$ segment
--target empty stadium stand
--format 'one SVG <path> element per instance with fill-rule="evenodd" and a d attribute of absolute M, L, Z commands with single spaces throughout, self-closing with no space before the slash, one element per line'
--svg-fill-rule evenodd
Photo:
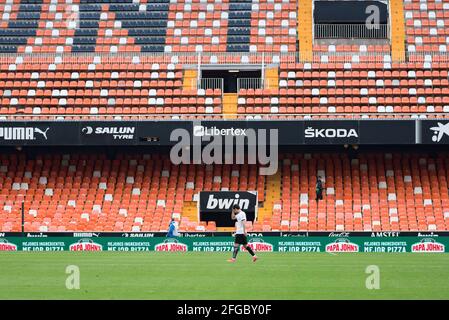
<path fill-rule="evenodd" d="M 404 10 L 406 25 L 406 30 L 407 51 L 411 53 L 416 52 L 432 52 L 447 53 L 449 42 L 449 33 L 447 27 L 449 23 L 449 3 L 445 1 L 440 1 L 430 0 L 426 1 L 410 0 L 404 0 Z"/>
<path fill-rule="evenodd" d="M 181 222 L 181 230 L 194 231 L 204 230 L 199 223 L 195 212 L 195 219 L 190 222 L 187 216 L 182 216 L 184 202 L 192 202 L 195 194 L 204 189 L 211 190 L 233 190 L 244 189 L 259 190 L 263 198 L 265 183 L 265 176 L 257 176 L 257 167 L 248 165 L 222 166 L 178 166 L 171 164 L 168 156 L 148 155 L 119 155 L 111 160 L 100 154 L 41 155 L 31 158 L 15 154 L 10 155 L 1 155 L 0 180 L 0 231 L 20 231 L 21 207 L 23 201 L 25 216 L 25 230 L 31 232 L 74 231 L 164 231 L 172 217 Z M 213 225 L 207 226 L 208 230 L 214 230 Z"/>
<path fill-rule="evenodd" d="M 359 154 L 351 160 L 346 154 L 306 154 L 286 157 L 283 161 L 282 172 L 282 199 L 275 205 L 272 218 L 259 222 L 267 229 L 269 224 L 272 230 L 284 230 L 371 231 L 448 230 L 449 225 L 447 173 L 447 156 L 439 154 L 435 159 L 425 154 L 392 154 L 386 153 L 370 154 Z M 325 178 L 325 201 L 315 202 L 315 185 L 317 174 Z"/>
<path fill-rule="evenodd" d="M 311 118 L 348 117 L 362 118 L 447 117 L 449 106 L 447 91 L 449 2 L 441 1 L 391 1 L 391 41 L 375 43 L 370 40 L 355 42 L 342 39 L 328 43 L 313 40 L 312 1 L 274 0 L 242 1 L 179 0 L 103 1 L 77 0 L 9 0 L 0 5 L 0 68 L 0 119 L 69 119 L 212 118 L 230 117 L 224 105 L 224 93 L 218 88 L 201 88 L 198 84 L 185 85 L 190 70 L 200 70 L 202 65 L 217 65 L 235 69 L 242 65 L 251 65 L 257 69 L 272 70 L 262 79 L 260 89 L 242 88 L 237 94 L 237 108 L 231 108 L 237 118 Z"/>
<path fill-rule="evenodd" d="M 181 231 L 216 231 L 215 225 L 197 221 L 195 194 L 202 190 L 258 190 L 261 214 L 254 224 L 248 223 L 249 230 L 258 231 L 417 231 L 449 231 L 449 197 L 448 193 L 449 159 L 447 153 L 434 156 L 424 153 L 361 153 L 352 159 L 345 153 L 331 153 L 307 154 L 283 154 L 278 174 L 266 177 L 258 174 L 256 165 L 174 166 L 166 156 L 120 154 L 109 160 L 104 155 L 72 154 L 61 154 L 29 156 L 15 154 L 1 155 L 0 178 L 0 231 L 20 231 L 21 207 L 24 202 L 25 230 L 29 232 L 74 231 L 165 231 L 172 216 L 179 222 Z M 324 177 L 325 197 L 318 204 L 315 200 L 315 184 L 317 175 Z"/>
<path fill-rule="evenodd" d="M 34 62 L 32 56 L 27 58 L 19 57 L 1 58 L 0 85 L 1 102 L 0 113 L 3 119 L 14 116 L 18 119 L 30 119 L 34 116 L 53 118 L 75 119 L 83 117 L 112 118 L 125 115 L 129 118 L 168 116 L 176 118 L 180 115 L 197 117 L 221 116 L 223 112 L 223 92 L 219 89 L 202 89 L 183 87 L 183 69 L 180 63 L 147 63 L 155 59 L 142 56 L 131 56 L 120 63 L 114 63 L 114 58 L 102 57 L 78 58 L 48 58 L 49 62 Z M 280 63 L 278 88 L 242 89 L 238 92 L 238 106 L 237 113 L 241 116 L 261 115 L 281 118 L 286 115 L 327 117 L 337 115 L 349 117 L 446 117 L 449 111 L 448 62 L 432 63 L 432 68 L 426 67 L 427 62 L 403 63 L 391 63 L 391 57 L 386 55 L 383 62 L 373 63 L 366 62 L 350 63 Z"/>
<path fill-rule="evenodd" d="M 25 1 L 14 0 L 1 5 L 3 41 L 0 46 L 0 53 L 40 53 L 89 52 L 115 53 L 120 52 L 290 52 L 296 51 L 296 0 L 271 1 L 267 0 L 255 1 L 248 0 L 242 1 L 181 0 L 177 1 L 163 0 L 121 1 L 117 0 L 99 1 L 80 0 L 70 1 L 57 0 Z"/>
<path fill-rule="evenodd" d="M 420 114 L 445 113 L 449 112 L 448 67 L 447 63 L 433 64 L 432 70 L 424 69 L 424 63 L 414 63 L 414 68 L 410 69 L 411 64 L 399 63 L 391 63 L 390 56 L 385 56 L 384 62 L 372 63 L 361 62 L 356 64 L 347 63 L 305 64 L 281 64 L 279 87 L 279 98 L 277 108 L 271 108 L 269 112 L 308 114 L 330 114 L 335 113 L 361 116 L 362 115 L 375 114 L 379 116 L 388 114 L 392 117 L 401 117 L 401 114 L 412 114 L 416 116 Z"/>

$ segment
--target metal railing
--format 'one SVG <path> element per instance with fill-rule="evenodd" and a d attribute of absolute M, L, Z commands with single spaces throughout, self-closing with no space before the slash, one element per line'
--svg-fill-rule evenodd
<path fill-rule="evenodd" d="M 237 92 L 238 92 L 242 89 L 263 89 L 264 87 L 264 79 L 260 78 L 238 78 L 237 81 Z"/>
<path fill-rule="evenodd" d="M 275 52 L 262 53 L 254 52 L 206 52 L 202 53 L 192 52 L 161 53 L 137 52 L 101 53 L 92 53 L 84 52 L 82 53 L 16 53 L 0 53 L 0 64 L 8 63 L 14 63 L 17 58 L 26 63 L 63 63 L 91 63 L 95 58 L 97 63 L 131 63 L 140 64 L 155 63 L 196 65 L 201 64 L 215 64 L 219 65 L 226 64 L 277 64 L 281 62 L 294 62 L 297 56 L 295 52 L 285 52 L 287 53 Z"/>
<path fill-rule="evenodd" d="M 104 114 L 94 115 L 77 114 L 65 115 L 0 115 L 0 121 L 27 121 L 70 121 L 74 120 L 78 121 L 83 120 L 95 121 L 116 120 L 124 121 L 131 120 L 135 121 L 152 120 L 217 120 L 233 118 L 243 120 L 272 120 L 281 119 L 288 120 L 301 119 L 346 120 L 363 119 L 370 120 L 384 119 L 393 120 L 414 119 L 412 120 L 421 119 L 444 120 L 449 119 L 449 113 L 398 113 L 394 112 L 382 113 L 367 112 L 367 113 L 296 113 L 281 113 L 259 114 L 193 114 L 147 114 L 143 115 L 135 114 L 120 114 L 108 115 Z"/>
<path fill-rule="evenodd" d="M 220 89 L 222 93 L 223 91 L 223 78 L 201 78 L 200 80 L 196 79 L 192 79 L 193 82 L 193 86 L 197 88 L 198 89 L 205 89 L 203 90 L 212 89 Z"/>
<path fill-rule="evenodd" d="M 314 24 L 314 38 L 317 39 L 389 39 L 389 24 Z"/>
<path fill-rule="evenodd" d="M 109 53 L 65 53 L 61 54 L 51 53 L 46 54 L 42 53 L 29 54 L 5 53 L 0 53 L 0 64 L 7 65 L 17 64 L 17 70 L 27 69 L 27 65 L 32 64 L 55 64 L 57 70 L 59 64 L 111 64 L 111 70 L 113 70 L 117 64 L 125 64 L 138 66 L 152 64 L 176 64 L 197 66 L 198 64 L 205 65 L 222 65 L 226 64 L 230 65 L 243 64 L 261 65 L 263 61 L 264 65 L 285 63 L 290 64 L 301 62 L 310 62 L 321 63 L 323 56 L 329 57 L 329 61 L 337 59 L 343 59 L 347 62 L 351 62 L 356 57 L 363 58 L 363 62 L 379 62 L 386 55 L 392 55 L 390 51 L 376 51 L 344 52 L 340 51 L 334 52 L 315 52 L 263 53 L 250 53 L 246 52 L 238 53 L 196 53 L 192 52 L 184 53 L 149 53 L 141 52 L 137 53 L 125 52 L 113 54 Z M 424 62 L 428 61 L 449 62 L 449 52 L 429 51 L 406 51 L 404 52 L 397 52 L 402 59 L 395 58 L 393 61 L 402 62 Z M 367 39 L 367 45 L 370 45 Z"/>

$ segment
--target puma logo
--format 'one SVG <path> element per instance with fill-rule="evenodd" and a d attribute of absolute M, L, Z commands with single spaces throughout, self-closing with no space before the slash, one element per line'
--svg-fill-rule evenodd
<path fill-rule="evenodd" d="M 36 128 L 35 127 L 35 132 L 40 134 L 46 139 L 44 140 L 48 140 L 47 133 L 50 128 L 48 128 L 44 131 L 40 130 L 42 129 Z"/>

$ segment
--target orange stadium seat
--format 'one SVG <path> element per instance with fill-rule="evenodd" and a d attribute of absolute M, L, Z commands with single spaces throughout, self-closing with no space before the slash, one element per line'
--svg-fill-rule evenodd
<path fill-rule="evenodd" d="M 39 155 L 33 158 L 15 154 L 1 155 L 0 180 L 0 231 L 20 231 L 22 201 L 25 209 L 25 230 L 31 232 L 72 231 L 165 231 L 172 216 L 179 222 L 181 231 L 217 231 L 215 223 L 200 222 L 183 212 L 185 203 L 194 201 L 194 195 L 202 190 L 258 190 L 260 204 L 267 209 L 268 214 L 249 224 L 247 229 L 255 232 L 274 231 L 449 231 L 449 198 L 448 194 L 449 160 L 447 154 L 439 154 L 436 158 L 421 154 L 360 153 L 358 157 L 350 159 L 347 154 L 297 154 L 281 155 L 280 165 L 282 186 L 280 198 L 275 201 L 272 208 L 267 208 L 265 202 L 268 190 L 265 176 L 258 175 L 256 165 L 219 165 L 211 166 L 189 165 L 174 166 L 165 156 L 129 155 L 117 155 L 112 161 L 101 155 L 74 154 L 66 155 Z M 323 176 L 325 191 L 323 200 L 316 203 L 315 198 L 315 184 L 317 175 Z"/>
<path fill-rule="evenodd" d="M 0 194 L 0 231 L 20 231 L 21 206 L 24 202 L 25 230 L 32 232 L 45 232 L 61 230 L 70 231 L 165 231 L 172 216 L 180 222 L 181 230 L 200 231 L 213 231 L 217 229 L 215 223 L 206 224 L 190 220 L 182 215 L 184 201 L 194 201 L 194 195 L 203 189 L 214 190 L 239 190 L 243 189 L 258 190 L 260 196 L 258 201 L 264 201 L 265 176 L 258 176 L 256 166 L 242 165 L 202 166 L 172 165 L 167 157 L 142 155 L 118 155 L 114 160 L 109 160 L 103 155 L 69 154 L 71 155 L 41 155 L 31 159 L 16 155 L 1 155 L 0 185 L 2 190 Z"/>
<path fill-rule="evenodd" d="M 229 1 L 142 1 L 138 4 L 114 0 L 106 0 L 99 3 L 83 0 L 69 5 L 62 1 L 15 1 L 0 4 L 0 12 L 3 18 L 0 29 L 5 40 L 0 45 L 0 117 L 18 119 L 115 119 L 170 118 L 221 118 L 223 111 L 223 92 L 188 88 L 184 84 L 185 68 L 195 68 L 201 53 L 201 64 L 261 64 L 263 53 L 265 64 L 277 66 L 279 78 L 270 88 L 238 91 L 237 118 L 270 117 L 274 119 L 299 118 L 388 118 L 447 117 L 449 110 L 448 86 L 449 4 L 445 1 L 404 0 L 405 38 L 407 55 L 405 61 L 392 61 L 392 46 L 387 42 L 372 43 L 368 41 L 357 43 L 347 42 L 313 43 L 313 61 L 299 61 L 297 54 L 301 44 L 298 33 L 298 2 L 293 0 Z"/>

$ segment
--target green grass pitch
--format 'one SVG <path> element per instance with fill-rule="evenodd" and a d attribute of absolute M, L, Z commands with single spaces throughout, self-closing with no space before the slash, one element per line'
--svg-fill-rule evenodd
<path fill-rule="evenodd" d="M 171 253 L 73 252 L 30 253 L 24 252 L 0 253 L 0 299 L 226 299 L 449 299 L 449 254 L 370 254 L 366 253 L 348 254 L 306 253 L 259 253 L 260 260 L 253 264 L 248 253 L 240 252 L 236 264 L 225 262 L 231 253 L 209 253 L 203 252 Z M 365 271 L 368 265 L 377 265 L 380 271 L 380 290 L 368 290 L 365 285 L 368 275 Z M 69 265 L 77 265 L 80 271 L 80 289 L 68 290 L 65 285 L 68 275 L 65 268 Z"/>

